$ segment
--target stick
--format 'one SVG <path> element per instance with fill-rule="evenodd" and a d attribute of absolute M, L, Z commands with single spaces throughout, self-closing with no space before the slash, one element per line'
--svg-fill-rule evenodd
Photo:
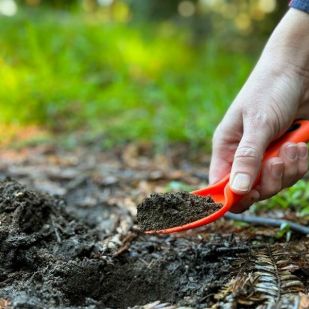
<path fill-rule="evenodd" d="M 260 225 L 279 226 L 279 227 L 283 224 L 287 224 L 291 229 L 300 233 L 307 235 L 309 234 L 309 227 L 298 224 L 288 220 L 271 218 L 261 217 L 250 215 L 239 214 L 227 213 L 224 217 L 231 220 L 240 221 Z"/>
<path fill-rule="evenodd" d="M 54 230 L 57 240 L 58 243 L 61 243 L 61 238 L 59 234 L 56 226 L 55 225 L 53 216 L 51 216 L 51 219 L 52 225 L 54 229 Z"/>

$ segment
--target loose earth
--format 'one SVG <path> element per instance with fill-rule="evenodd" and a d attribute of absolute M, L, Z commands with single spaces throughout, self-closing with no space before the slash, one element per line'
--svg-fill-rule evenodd
<path fill-rule="evenodd" d="M 177 239 L 170 237 L 151 237 L 135 234 L 135 240 L 130 247 L 130 251 L 115 255 L 110 249 L 103 246 L 97 229 L 91 227 L 77 217 L 67 213 L 63 201 L 48 195 L 28 189 L 14 180 L 0 181 L 0 300 L 7 300 L 13 308 L 126 308 L 137 305 L 142 305 L 155 301 L 174 303 L 181 302 L 185 305 L 200 303 L 204 305 L 209 290 L 223 284 L 228 280 L 231 267 L 229 260 L 219 257 L 212 262 L 214 252 L 209 244 L 201 245 L 201 240 L 196 242 L 188 239 Z M 220 262 L 222 272 L 217 270 L 218 258 Z M 183 193 L 179 197 L 187 195 Z"/>
<path fill-rule="evenodd" d="M 198 220 L 211 214 L 219 210 L 222 206 L 222 204 L 216 203 L 214 201 L 210 196 L 202 197 L 194 195 L 188 192 L 177 192 L 175 193 L 153 193 L 141 203 L 137 206 L 137 218 L 139 226 L 142 231 L 153 230 L 160 230 L 186 224 Z"/>
<path fill-rule="evenodd" d="M 0 181 L 0 307 L 16 309 L 27 308 L 73 309 L 130 308 L 138 309 L 189 308 L 253 308 L 269 299 L 269 303 L 273 303 L 273 299 L 280 299 L 276 302 L 291 301 L 285 297 L 290 294 L 292 303 L 299 302 L 299 295 L 308 291 L 308 265 L 304 252 L 308 252 L 309 244 L 303 237 L 300 241 L 273 245 L 261 245 L 255 241 L 255 249 L 251 241 L 229 233 L 203 234 L 196 236 L 179 237 L 179 235 L 151 236 L 140 233 L 133 227 L 122 236 L 115 232 L 108 234 L 103 225 L 113 216 L 120 219 L 117 207 L 105 204 L 88 209 L 89 214 L 94 211 L 99 219 L 99 212 L 110 214 L 97 220 L 81 211 L 74 200 L 80 200 L 82 191 L 92 195 L 94 187 L 87 182 L 80 184 L 66 197 L 67 206 L 63 200 L 29 189 L 13 180 Z M 263 289 L 263 281 L 251 282 L 247 278 L 257 278 L 262 274 L 267 280 Z M 290 280 L 281 285 L 281 281 L 277 282 L 278 273 L 281 267 L 283 277 Z M 235 276 L 240 276 L 238 280 L 241 284 L 238 289 L 235 284 Z M 287 252 L 293 253 L 291 260 L 287 260 Z M 289 272 L 285 269 L 286 265 L 293 265 Z M 292 304 L 279 308 L 294 308 Z M 164 303 L 175 304 L 170 306 Z"/>

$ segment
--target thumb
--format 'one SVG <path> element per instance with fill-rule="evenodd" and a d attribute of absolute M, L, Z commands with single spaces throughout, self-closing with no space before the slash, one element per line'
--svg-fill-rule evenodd
<path fill-rule="evenodd" d="M 251 124 L 244 127 L 244 133 L 235 153 L 231 171 L 230 182 L 231 190 L 238 194 L 245 194 L 251 191 L 253 185 L 259 173 L 261 166 L 262 160 L 265 150 L 269 144 L 272 138 L 270 132 L 265 128 L 259 128 L 259 126 L 254 126 Z"/>

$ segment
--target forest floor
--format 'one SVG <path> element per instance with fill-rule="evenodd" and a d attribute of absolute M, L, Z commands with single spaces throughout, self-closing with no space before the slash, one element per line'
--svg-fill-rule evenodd
<path fill-rule="evenodd" d="M 165 149 L 164 153 L 156 154 L 149 144 L 130 144 L 105 151 L 93 145 L 85 145 L 73 150 L 44 145 L 0 151 L 0 286 L 0 308 L 143 308 L 147 309 L 200 308 L 309 308 L 309 237 L 294 232 L 289 242 L 276 238 L 278 228 L 235 224 L 226 218 L 199 229 L 180 234 L 152 236 L 141 233 L 136 223 L 136 205 L 152 192 L 161 192 L 193 189 L 206 185 L 208 175 L 209 156 L 200 152 L 190 152 L 184 144 Z"/>

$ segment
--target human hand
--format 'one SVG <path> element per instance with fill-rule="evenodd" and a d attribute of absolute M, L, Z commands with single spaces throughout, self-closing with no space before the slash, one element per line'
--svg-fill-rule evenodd
<path fill-rule="evenodd" d="M 245 195 L 242 200 L 230 211 L 241 212 L 245 210 L 256 201 L 268 198 L 277 193 L 283 188 L 292 185 L 305 175 L 308 169 L 308 149 L 306 143 L 287 143 L 282 146 L 279 156 L 268 160 L 261 166 L 264 153 L 269 144 L 283 134 L 296 118 L 309 119 L 309 15 L 291 8 L 275 30 L 268 42 L 259 61 L 245 84 L 232 104 L 215 132 L 213 142 L 213 151 L 210 169 L 210 183 L 215 183 L 231 171 L 230 181 L 231 189 L 236 193 Z M 259 185 L 252 189 L 252 186 L 261 168 L 261 180 Z"/>

